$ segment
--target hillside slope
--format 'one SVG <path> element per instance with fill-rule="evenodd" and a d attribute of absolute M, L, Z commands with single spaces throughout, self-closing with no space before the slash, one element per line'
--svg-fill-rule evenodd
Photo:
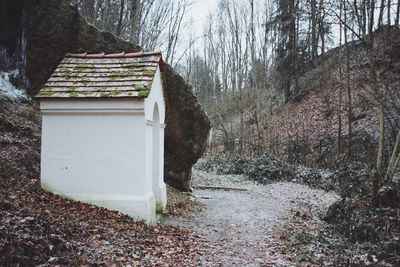
<path fill-rule="evenodd" d="M 265 109 L 259 117 L 262 128 L 261 144 L 263 151 L 289 162 L 324 167 L 338 167 L 347 155 L 348 133 L 348 108 L 349 102 L 346 82 L 346 51 L 344 46 L 333 49 L 320 56 L 309 69 L 299 77 L 299 85 L 293 93 L 293 98 L 287 103 L 271 111 Z M 365 47 L 360 42 L 352 42 L 350 46 L 350 90 L 352 111 L 351 115 L 353 136 L 352 137 L 352 159 L 370 165 L 374 164 L 376 157 L 378 132 L 377 112 L 375 96 L 371 91 L 368 59 Z M 391 148 L 400 125 L 400 55 L 400 32 L 397 28 L 390 35 L 391 50 L 387 53 L 384 48 L 383 33 L 377 33 L 376 42 L 374 48 L 374 56 L 381 88 L 386 88 L 385 102 L 386 106 L 386 156 L 388 157 Z M 338 154 L 338 141 L 339 115 L 341 119 L 341 150 Z M 252 123 L 246 136 L 257 136 L 256 126 Z M 381 83 L 384 79 L 388 83 Z"/>

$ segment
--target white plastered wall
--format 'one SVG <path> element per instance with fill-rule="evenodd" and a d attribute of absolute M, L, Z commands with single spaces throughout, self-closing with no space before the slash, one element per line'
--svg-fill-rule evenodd
<path fill-rule="evenodd" d="M 42 122 L 41 182 L 44 189 L 67 197 L 122 212 L 150 223 L 155 223 L 155 208 L 156 204 L 153 185 L 148 173 L 148 145 L 147 130 L 143 100 L 130 99 L 124 100 L 100 99 L 70 100 L 46 100 L 41 100 Z"/>
<path fill-rule="evenodd" d="M 164 94 L 160 69 L 158 66 L 153 82 L 150 95 L 145 100 L 146 132 L 146 173 L 153 182 L 153 192 L 155 196 L 156 204 L 156 210 L 159 212 L 165 211 L 167 203 L 166 188 L 164 181 L 164 145 L 165 113 L 165 107 Z M 159 114 L 154 114 L 157 109 Z M 158 138 L 158 142 L 153 139 Z"/>

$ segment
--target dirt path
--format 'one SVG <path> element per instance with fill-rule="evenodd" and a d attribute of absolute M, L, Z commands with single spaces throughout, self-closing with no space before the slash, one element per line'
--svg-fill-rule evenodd
<path fill-rule="evenodd" d="M 312 189 L 306 186 L 292 183 L 279 183 L 263 186 L 246 181 L 240 176 L 222 176 L 199 171 L 194 171 L 194 184 L 243 188 L 248 191 L 199 190 L 195 190 L 194 194 L 205 206 L 204 211 L 199 214 L 167 220 L 168 224 L 176 225 L 191 229 L 204 241 L 203 250 L 198 252 L 198 266 L 286 266 L 291 264 L 284 262 L 274 249 L 270 241 L 275 227 L 284 222 L 287 217 L 297 208 L 308 206 L 316 212 L 322 211 L 337 199 L 337 195 L 325 191 Z"/>

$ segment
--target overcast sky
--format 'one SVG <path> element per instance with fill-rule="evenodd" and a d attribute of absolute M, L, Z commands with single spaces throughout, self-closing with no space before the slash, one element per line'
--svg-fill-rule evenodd
<path fill-rule="evenodd" d="M 193 26 L 197 36 L 201 35 L 202 33 L 203 26 L 206 20 L 206 18 L 210 11 L 214 10 L 217 5 L 218 0 L 194 0 L 194 2 L 189 11 L 187 15 L 187 19 L 193 18 Z"/>

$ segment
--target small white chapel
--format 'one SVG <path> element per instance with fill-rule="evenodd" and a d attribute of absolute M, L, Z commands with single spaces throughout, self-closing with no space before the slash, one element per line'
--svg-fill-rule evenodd
<path fill-rule="evenodd" d="M 41 169 L 41 184 L 44 189 L 64 197 L 115 210 L 150 223 L 156 223 L 156 212 L 162 212 L 166 207 L 166 186 L 163 179 L 164 167 L 164 138 L 166 99 L 166 89 L 163 80 L 163 62 L 161 52 L 140 52 L 136 53 L 102 54 L 67 54 L 36 97 L 40 102 L 40 108 L 42 116 Z"/>

